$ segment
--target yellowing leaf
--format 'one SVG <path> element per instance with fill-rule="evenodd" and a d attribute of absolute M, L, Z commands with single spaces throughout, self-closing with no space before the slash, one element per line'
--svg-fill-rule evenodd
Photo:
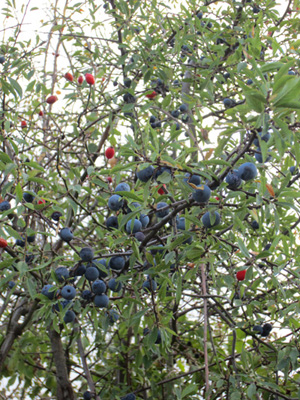
<path fill-rule="evenodd" d="M 44 158 L 46 154 L 45 152 L 42 152 L 38 158 L 38 162 L 41 162 Z"/>
<path fill-rule="evenodd" d="M 171 162 L 165 161 L 162 160 L 161 163 L 167 165 L 171 167 L 173 167 L 173 164 L 169 163 Z"/>
<path fill-rule="evenodd" d="M 197 186 L 194 184 L 190 182 L 186 182 L 194 189 L 200 190 L 204 190 L 204 186 L 203 185 L 201 186 Z"/>
<path fill-rule="evenodd" d="M 266 184 L 266 187 L 268 191 L 272 197 L 275 197 L 275 193 L 271 185 L 270 184 Z"/>
<path fill-rule="evenodd" d="M 243 49 L 244 56 L 248 59 L 252 59 L 252 56 L 251 56 L 247 53 L 245 49 Z"/>
<path fill-rule="evenodd" d="M 61 91 L 57 90 L 56 93 L 57 94 L 59 94 L 57 95 L 61 94 Z"/>
<path fill-rule="evenodd" d="M 205 156 L 205 160 L 208 160 L 210 158 L 214 151 L 214 148 L 210 149 L 209 150 L 206 154 Z"/>
<path fill-rule="evenodd" d="M 250 213 L 257 222 L 258 222 L 258 219 L 257 210 L 254 209 L 250 211 Z"/>

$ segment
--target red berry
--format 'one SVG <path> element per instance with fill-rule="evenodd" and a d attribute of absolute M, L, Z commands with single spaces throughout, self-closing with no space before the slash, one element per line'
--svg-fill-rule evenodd
<path fill-rule="evenodd" d="M 217 195 L 215 198 L 216 200 L 220 200 L 220 199 Z"/>
<path fill-rule="evenodd" d="M 166 185 L 164 183 L 163 186 L 158 189 L 158 193 L 161 195 L 165 194 L 167 192 L 163 189 L 166 189 Z"/>
<path fill-rule="evenodd" d="M 2 238 L 0 238 L 0 248 L 6 248 L 7 246 L 8 245 L 6 240 Z"/>
<path fill-rule="evenodd" d="M 151 94 L 147 94 L 146 96 L 148 99 L 152 99 L 156 97 L 157 93 L 158 92 L 153 91 Z"/>
<path fill-rule="evenodd" d="M 41 204 L 45 204 L 45 200 L 43 199 L 39 200 L 38 199 L 38 204 L 41 205 Z"/>
<path fill-rule="evenodd" d="M 85 78 L 87 83 L 90 85 L 94 85 L 95 83 L 95 79 L 93 75 L 88 73 L 86 75 L 85 73 Z"/>
<path fill-rule="evenodd" d="M 246 271 L 247 270 L 240 270 L 242 271 L 238 271 L 236 274 L 236 277 L 238 281 L 243 281 L 245 279 Z"/>
<path fill-rule="evenodd" d="M 108 183 L 112 183 L 112 179 L 109 175 L 109 177 L 107 177 L 107 181 Z"/>
<path fill-rule="evenodd" d="M 53 95 L 51 96 L 49 96 L 46 100 L 46 101 L 48 104 L 52 104 L 56 102 L 58 100 L 57 96 Z"/>
<path fill-rule="evenodd" d="M 68 72 L 63 76 L 68 80 L 68 81 L 73 82 L 73 78 L 74 79 L 72 74 Z"/>
<path fill-rule="evenodd" d="M 45 115 L 44 114 L 42 110 L 40 110 L 38 115 L 41 116 Z"/>
<path fill-rule="evenodd" d="M 22 128 L 26 128 L 27 126 L 27 122 L 23 120 L 22 122 L 21 120 L 21 126 Z"/>
<path fill-rule="evenodd" d="M 114 157 L 115 151 L 113 147 L 110 147 L 106 149 L 105 154 L 105 155 L 107 159 L 112 159 Z"/>
<path fill-rule="evenodd" d="M 81 85 L 82 85 L 84 79 L 83 76 L 79 76 L 78 79 L 78 84 Z"/>

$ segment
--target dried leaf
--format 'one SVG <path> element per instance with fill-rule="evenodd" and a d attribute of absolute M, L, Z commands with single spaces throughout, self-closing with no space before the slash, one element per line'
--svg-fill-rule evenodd
<path fill-rule="evenodd" d="M 209 131 L 206 129 L 202 128 L 201 131 L 201 133 L 203 140 L 208 140 L 208 135 Z"/>
<path fill-rule="evenodd" d="M 214 148 L 210 149 L 209 150 L 206 154 L 205 156 L 205 160 L 208 160 L 210 158 L 214 151 Z"/>
<path fill-rule="evenodd" d="M 266 184 L 266 187 L 268 191 L 272 197 L 275 197 L 275 193 L 271 185 L 270 184 Z"/>
<path fill-rule="evenodd" d="M 190 182 L 187 183 L 194 189 L 200 190 L 204 190 L 204 186 L 203 185 L 201 186 L 197 186 L 194 184 Z"/>

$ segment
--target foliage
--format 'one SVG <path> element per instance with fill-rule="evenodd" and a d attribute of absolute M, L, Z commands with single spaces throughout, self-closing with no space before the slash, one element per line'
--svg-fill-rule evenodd
<path fill-rule="evenodd" d="M 157 1 L 127 0 L 50 2 L 47 20 L 41 21 L 35 41 L 21 36 L 28 18 L 35 19 L 38 12 L 29 2 L 22 7 L 13 0 L 6 0 L 1 12 L 4 22 L 0 47 L 1 146 L 0 157 L 2 201 L 9 201 L 12 209 L 1 211 L 0 340 L 1 398 L 36 399 L 79 399 L 89 390 L 97 400 L 119 399 L 130 392 L 140 399 L 285 399 L 300 398 L 298 357 L 300 252 L 298 244 L 299 224 L 300 101 L 298 0 L 289 1 L 285 9 L 279 9 L 274 0 L 250 1 Z M 110 304 L 99 283 L 95 303 L 91 297 L 92 283 L 84 275 L 85 267 L 92 268 L 88 257 L 94 257 L 93 266 L 105 283 L 115 278 L 106 290 Z M 129 192 L 123 184 L 116 194 L 120 196 L 114 212 L 107 205 L 118 183 L 129 183 Z M 249 176 L 245 172 L 244 163 L 253 163 L 256 167 Z M 191 175 L 200 175 L 201 184 L 192 183 Z M 146 168 L 150 177 L 145 174 L 137 178 L 137 172 Z M 205 203 L 197 203 L 205 190 Z M 208 212 L 205 218 L 207 230 L 200 219 Z M 61 289 L 68 284 L 69 296 Z M 106 225 L 109 216 L 118 217 Z"/>

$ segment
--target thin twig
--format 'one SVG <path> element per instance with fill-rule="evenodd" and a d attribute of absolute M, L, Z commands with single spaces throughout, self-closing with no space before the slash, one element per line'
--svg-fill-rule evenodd
<path fill-rule="evenodd" d="M 210 388 L 209 381 L 209 374 L 208 355 L 207 342 L 208 320 L 208 315 L 207 304 L 208 298 L 204 297 L 204 310 L 203 308 L 204 316 L 204 351 L 205 373 L 205 381 L 206 393 L 208 393 Z M 201 275 L 202 291 L 203 297 L 207 295 L 206 290 L 206 281 L 205 264 L 202 263 L 200 266 L 201 268 Z M 209 399 L 211 395 L 208 395 L 207 399 Z"/>

